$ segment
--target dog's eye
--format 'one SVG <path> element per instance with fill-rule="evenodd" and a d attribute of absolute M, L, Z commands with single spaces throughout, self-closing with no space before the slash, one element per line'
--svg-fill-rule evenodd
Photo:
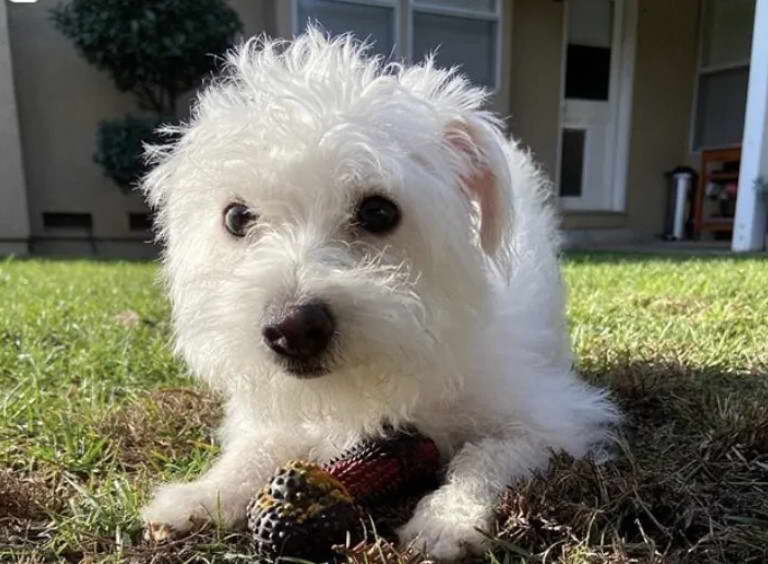
<path fill-rule="evenodd" d="M 400 210 L 396 204 L 383 196 L 373 195 L 363 199 L 358 205 L 355 216 L 355 223 L 363 229 L 374 234 L 383 234 L 392 230 L 399 224 L 401 217 Z"/>
<path fill-rule="evenodd" d="M 256 214 L 252 212 L 249 208 L 242 204 L 238 203 L 232 203 L 225 208 L 223 221 L 226 228 L 233 236 L 242 237 L 245 235 L 248 228 L 257 218 Z"/>

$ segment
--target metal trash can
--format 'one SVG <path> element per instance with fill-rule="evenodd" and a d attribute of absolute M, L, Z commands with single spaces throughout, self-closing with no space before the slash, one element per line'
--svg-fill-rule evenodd
<path fill-rule="evenodd" d="M 663 238 L 669 241 L 677 241 L 686 238 L 686 226 L 689 222 L 686 217 L 686 211 L 690 219 L 690 209 L 688 202 L 696 176 L 696 171 L 689 167 L 679 166 L 673 170 L 665 174 L 670 184 L 668 194 L 664 233 Z"/>

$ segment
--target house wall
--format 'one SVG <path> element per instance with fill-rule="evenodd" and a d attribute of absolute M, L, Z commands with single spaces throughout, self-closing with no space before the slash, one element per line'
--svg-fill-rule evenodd
<path fill-rule="evenodd" d="M 628 227 L 640 236 L 651 237 L 662 233 L 667 193 L 667 184 L 663 174 L 679 165 L 690 163 L 689 138 L 694 88 L 696 75 L 698 24 L 700 0 L 675 0 L 673 14 L 668 0 L 640 0 L 630 150 L 627 208 Z"/>
<path fill-rule="evenodd" d="M 140 115 L 132 96 L 118 92 L 107 74 L 88 64 L 76 51 L 72 43 L 55 29 L 48 13 L 60 0 L 40 0 L 35 3 L 6 3 L 12 58 L 15 73 L 18 119 L 20 123 L 33 251 L 44 253 L 151 256 L 157 251 L 147 242 L 151 237 L 150 232 L 129 230 L 129 212 L 147 213 L 146 207 L 138 194 L 121 192 L 93 161 L 96 127 L 101 120 L 120 117 L 127 113 Z M 92 213 L 92 232 L 44 229 L 42 212 L 71 212 Z M 264 32 L 267 0 L 235 0 L 230 3 L 240 14 L 247 35 Z M 7 108 L 2 92 L 6 85 L 0 86 L 0 107 Z"/>
<path fill-rule="evenodd" d="M 536 159 L 553 179 L 557 165 L 557 144 L 559 132 L 559 122 L 562 57 L 562 41 L 564 10 L 564 3 L 538 0 L 514 0 L 511 19 L 511 59 L 509 68 L 510 84 L 510 114 L 509 125 L 511 133 L 533 152 Z"/>
<path fill-rule="evenodd" d="M 29 234 L 29 221 L 27 209 L 26 194 L 15 93 L 15 85 L 8 34 L 6 3 L 0 1 L 0 170 L 2 174 L 0 178 L 0 254 L 26 254 L 28 250 L 27 241 Z"/>

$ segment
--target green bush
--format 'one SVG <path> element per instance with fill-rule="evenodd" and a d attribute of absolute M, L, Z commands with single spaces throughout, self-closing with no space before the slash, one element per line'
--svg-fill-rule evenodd
<path fill-rule="evenodd" d="M 147 165 L 143 157 L 143 144 L 160 142 L 160 138 L 156 130 L 163 120 L 151 118 L 138 118 L 128 115 L 123 118 L 102 121 L 99 125 L 97 132 L 97 149 L 94 159 L 103 168 L 106 175 L 110 178 L 120 187 L 127 190 L 134 187 L 138 181 L 147 171 Z"/>
<path fill-rule="evenodd" d="M 89 63 L 109 73 L 120 91 L 129 91 L 136 95 L 142 108 L 160 115 L 175 114 L 175 102 L 178 95 L 199 85 L 202 77 L 214 70 L 216 63 L 215 55 L 220 55 L 228 49 L 242 26 L 237 14 L 221 0 L 74 0 L 51 9 L 51 16 L 56 27 L 71 40 Z"/>
<path fill-rule="evenodd" d="M 155 118 L 128 117 L 101 122 L 97 134 L 97 151 L 94 158 L 104 169 L 106 175 L 123 188 L 131 187 L 146 170 L 142 157 L 142 143 L 157 141 L 153 130 L 160 122 L 173 123 L 177 119 L 176 102 L 179 95 L 199 86 L 205 76 L 215 70 L 219 56 L 230 47 L 242 26 L 237 14 L 222 0 L 73 0 L 51 10 L 50 14 L 56 28 L 69 38 L 88 62 L 110 74 L 118 90 L 135 94 L 140 109 L 153 114 Z"/>

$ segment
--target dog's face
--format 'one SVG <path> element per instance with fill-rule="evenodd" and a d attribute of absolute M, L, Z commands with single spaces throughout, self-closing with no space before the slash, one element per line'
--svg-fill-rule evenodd
<path fill-rule="evenodd" d="M 174 144 L 154 150 L 158 165 L 145 181 L 146 190 L 159 213 L 179 349 L 197 374 L 274 417 L 351 417 L 363 422 L 397 418 L 424 394 L 448 393 L 461 383 L 456 358 L 470 343 L 488 304 L 489 273 L 502 263 L 511 209 L 503 142 L 495 124 L 478 108 L 483 96 L 460 79 L 429 65 L 385 73 L 348 40 L 330 41 L 313 32 L 286 47 L 251 43 L 230 58 L 230 76 L 202 94 L 193 120 Z"/>

